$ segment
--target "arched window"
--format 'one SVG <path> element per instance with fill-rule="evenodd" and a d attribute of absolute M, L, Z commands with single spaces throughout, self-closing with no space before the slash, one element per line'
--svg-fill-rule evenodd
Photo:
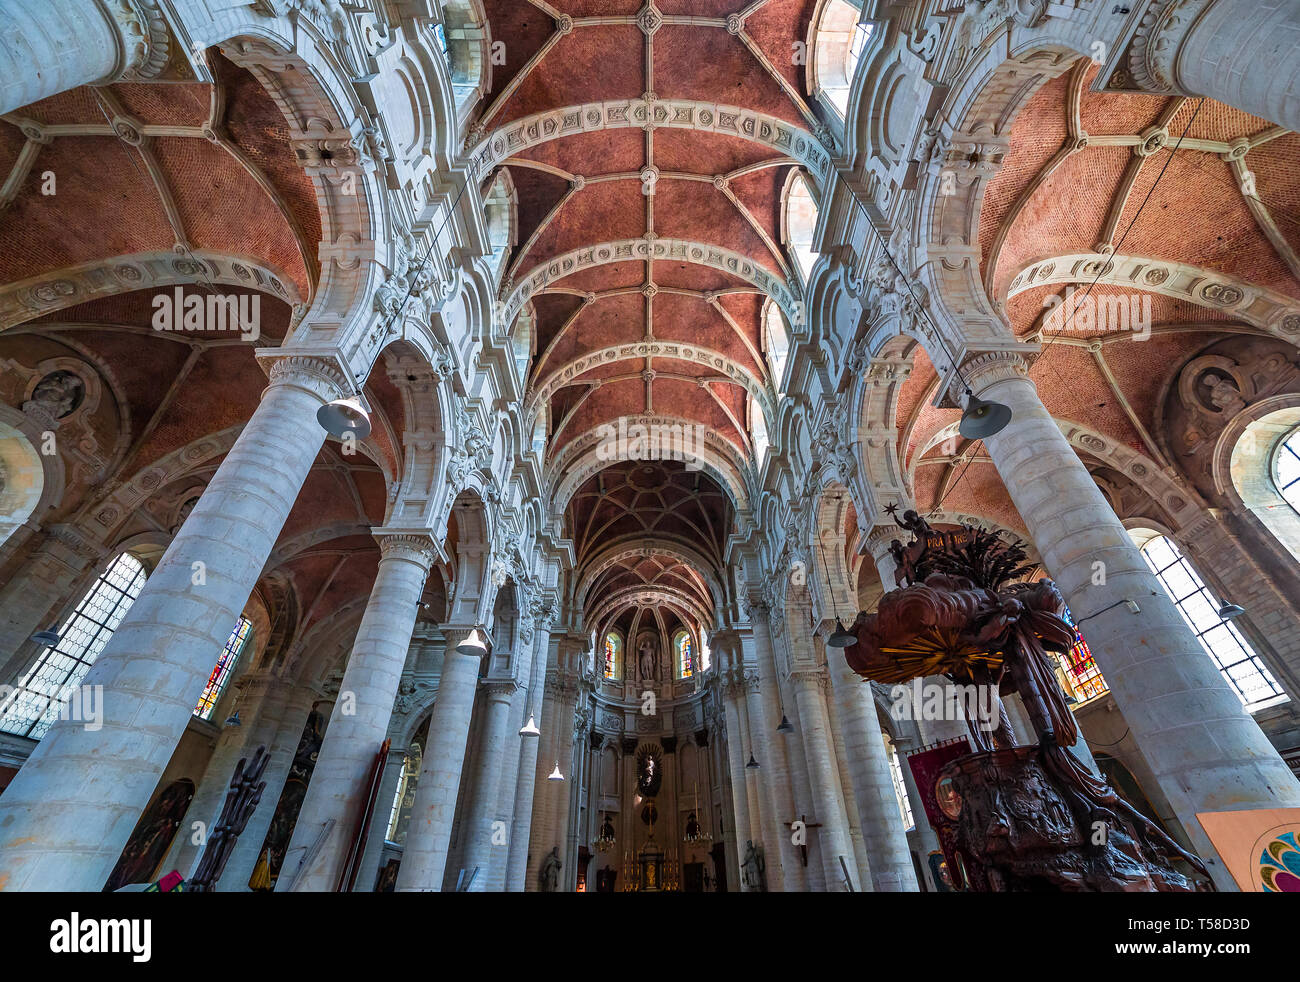
<path fill-rule="evenodd" d="M 675 635 L 673 641 L 673 648 L 676 656 L 677 674 L 678 679 L 687 679 L 692 677 L 694 672 L 694 650 L 690 634 L 684 630 L 679 630 Z"/>
<path fill-rule="evenodd" d="M 0 730 L 39 740 L 48 730 L 62 710 L 67 713 L 77 709 L 68 702 L 74 688 L 79 685 L 141 591 L 146 577 L 144 565 L 129 553 L 123 552 L 117 556 L 99 576 L 58 631 L 60 640 L 52 647 L 46 647 L 0 708 Z"/>
<path fill-rule="evenodd" d="M 443 22 L 435 26 L 435 36 L 448 62 L 457 108 L 461 110 L 475 102 L 481 89 L 486 87 L 487 33 L 479 4 L 473 0 L 447 0 L 443 5 Z"/>
<path fill-rule="evenodd" d="M 872 34 L 873 26 L 861 20 L 860 4 L 854 5 L 842 0 L 829 0 L 824 5 L 813 40 L 814 55 L 810 66 L 814 74 L 810 89 L 826 99 L 842 119 L 846 115 L 853 80 L 864 49 Z"/>
<path fill-rule="evenodd" d="M 502 169 L 494 180 L 484 204 L 487 233 L 492 252 L 489 262 L 495 279 L 499 280 L 510 250 L 516 243 L 516 212 L 517 194 L 508 171 Z"/>
<path fill-rule="evenodd" d="M 421 743 L 413 741 L 409 750 L 404 756 L 402 773 L 399 779 L 386 828 L 385 839 L 390 842 L 399 843 L 403 841 L 405 829 L 401 822 L 404 809 L 409 810 L 414 800 L 414 790 L 419 777 L 422 761 Z"/>
<path fill-rule="evenodd" d="M 779 390 L 781 386 L 790 345 L 790 330 L 780 309 L 775 302 L 768 301 L 764 316 L 764 346 L 773 380 L 774 387 Z"/>
<path fill-rule="evenodd" d="M 796 170 L 786 186 L 786 196 L 784 213 L 785 241 L 805 285 L 818 254 L 813 249 L 813 241 L 818 215 L 818 209 L 802 172 Z"/>
<path fill-rule="evenodd" d="M 0 544 L 4 541 L 32 515 L 40 501 L 45 485 L 45 477 L 41 458 L 24 433 L 0 421 Z"/>
<path fill-rule="evenodd" d="M 701 631 L 701 640 L 699 662 L 699 671 L 702 673 L 708 671 L 711 666 L 711 651 L 707 639 Z"/>
<path fill-rule="evenodd" d="M 895 792 L 905 829 L 910 830 L 915 827 L 915 820 L 909 798 L 906 789 L 900 762 L 896 748 L 888 734 L 882 731 L 882 738 L 884 742 L 890 766 Z"/>
<path fill-rule="evenodd" d="M 769 446 L 769 440 L 765 417 L 759 400 L 750 396 L 750 432 L 753 443 L 755 468 L 761 468 Z"/>
<path fill-rule="evenodd" d="M 206 721 L 210 718 L 229 678 L 231 672 L 241 653 L 252 627 L 251 622 L 241 616 L 226 642 L 194 711 L 194 715 Z"/>
<path fill-rule="evenodd" d="M 1266 529 L 1296 558 L 1300 560 L 1300 405 L 1271 412 L 1250 421 L 1233 446 L 1229 463 L 1230 479 L 1243 504 Z"/>
<path fill-rule="evenodd" d="M 1247 640 L 1231 622 L 1219 616 L 1220 602 L 1213 597 L 1199 575 L 1172 540 L 1152 529 L 1133 529 L 1131 534 L 1146 561 L 1192 631 L 1250 713 L 1285 702 L 1288 698 Z"/>
<path fill-rule="evenodd" d="M 623 640 L 619 632 L 610 632 L 605 636 L 604 648 L 603 675 L 605 679 L 616 680 L 620 678 L 621 672 L 623 649 Z"/>

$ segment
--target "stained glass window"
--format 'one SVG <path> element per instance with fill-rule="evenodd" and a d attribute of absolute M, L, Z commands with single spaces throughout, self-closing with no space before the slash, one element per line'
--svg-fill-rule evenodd
<path fill-rule="evenodd" d="M 251 630 L 251 623 L 245 618 L 241 616 L 226 642 L 194 711 L 194 715 L 206 720 L 210 717 Z"/>
<path fill-rule="evenodd" d="M 1217 614 L 1220 607 L 1196 571 L 1182 554 L 1175 543 L 1164 535 L 1154 534 L 1141 546 L 1141 553 L 1188 625 L 1249 712 L 1290 701 L 1247 640 L 1233 623 Z"/>
<path fill-rule="evenodd" d="M 124 552 L 116 557 L 94 583 L 58 631 L 60 639 L 56 645 L 44 648 L 34 664 L 0 706 L 0 730 L 40 740 L 64 708 L 69 713 L 73 708 L 67 699 L 82 681 L 142 589 L 146 576 L 143 565 L 132 555 Z"/>
<path fill-rule="evenodd" d="M 604 652 L 604 678 L 614 680 L 619 677 L 619 669 L 621 661 L 622 643 L 622 637 L 616 632 L 611 632 L 605 637 Z"/>
<path fill-rule="evenodd" d="M 693 655 L 693 648 L 690 636 L 686 631 L 679 631 L 674 640 L 674 647 L 677 653 L 678 671 L 678 678 L 683 679 L 692 677 L 694 668 Z"/>
<path fill-rule="evenodd" d="M 1097 665 L 1088 645 L 1067 606 L 1063 613 L 1064 619 L 1074 629 L 1076 644 L 1060 658 L 1064 672 L 1067 691 L 1080 703 L 1104 694 L 1109 688 Z"/>

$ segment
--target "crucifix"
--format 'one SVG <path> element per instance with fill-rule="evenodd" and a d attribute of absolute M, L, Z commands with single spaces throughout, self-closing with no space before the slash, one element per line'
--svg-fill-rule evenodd
<path fill-rule="evenodd" d="M 806 823 L 806 815 L 801 815 L 799 820 L 786 823 L 788 828 L 792 830 L 797 826 L 801 825 L 804 830 L 821 827 L 823 823 Z M 802 865 L 807 868 L 808 863 L 808 855 L 805 835 L 804 840 L 798 844 L 801 851 Z"/>

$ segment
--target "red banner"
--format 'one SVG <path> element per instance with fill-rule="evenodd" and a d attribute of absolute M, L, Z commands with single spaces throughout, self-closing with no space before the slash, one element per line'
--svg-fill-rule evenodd
<path fill-rule="evenodd" d="M 945 816 L 939 808 L 935 793 L 935 784 L 940 771 L 951 761 L 971 753 L 968 741 L 964 737 L 907 755 L 907 759 L 926 815 L 939 841 L 948 869 L 953 871 L 955 864 L 956 825 Z M 952 882 L 960 882 L 955 875 Z"/>

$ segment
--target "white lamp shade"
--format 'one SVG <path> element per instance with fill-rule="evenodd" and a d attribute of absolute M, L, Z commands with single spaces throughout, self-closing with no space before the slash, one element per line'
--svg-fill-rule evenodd
<path fill-rule="evenodd" d="M 548 776 L 548 780 L 553 781 L 563 781 L 564 777 L 561 773 L 558 765 L 558 761 L 556 761 L 552 773 Z"/>
<path fill-rule="evenodd" d="M 534 716 L 530 713 L 527 723 L 518 731 L 520 736 L 536 737 L 540 736 L 540 731 L 535 722 Z"/>
<path fill-rule="evenodd" d="M 352 433 L 357 440 L 364 440 L 371 434 L 371 425 L 369 415 L 359 395 L 355 395 L 344 399 L 334 400 L 320 407 L 317 412 L 318 422 L 329 434 L 340 439 L 347 433 Z"/>
<path fill-rule="evenodd" d="M 468 655 L 481 656 L 486 654 L 487 648 L 476 628 L 471 630 L 470 634 L 456 646 L 456 650 L 460 653 Z"/>

